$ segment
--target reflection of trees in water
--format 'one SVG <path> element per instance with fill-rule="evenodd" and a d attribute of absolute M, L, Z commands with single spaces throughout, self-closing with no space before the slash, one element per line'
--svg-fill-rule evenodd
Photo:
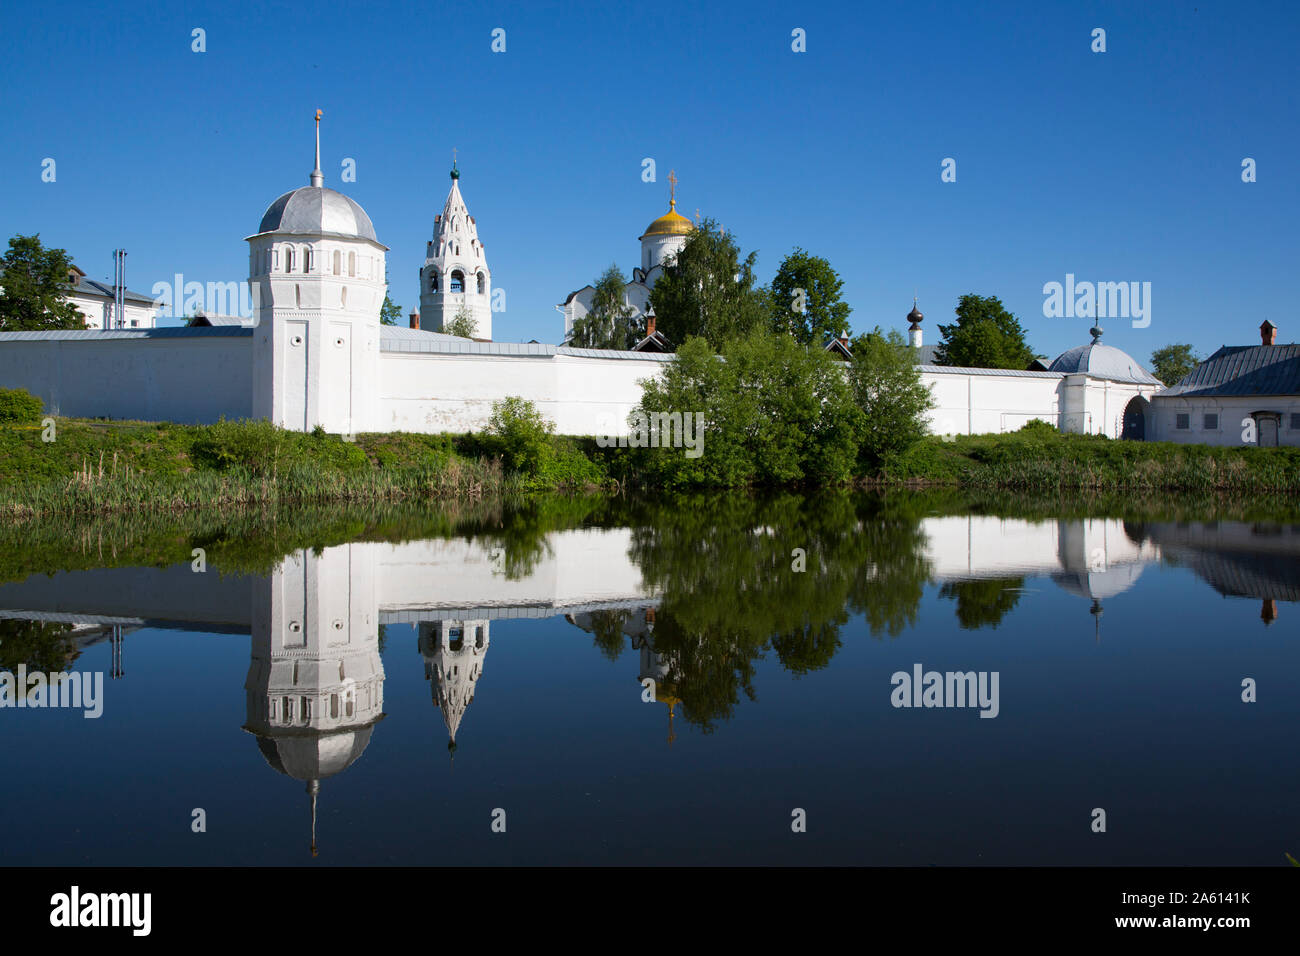
<path fill-rule="evenodd" d="M 2 619 L 0 623 L 0 669 L 13 672 L 24 663 L 29 672 L 59 673 L 79 656 L 72 633 L 73 625 L 69 623 L 10 619 Z"/>
<path fill-rule="evenodd" d="M 798 676 L 826 666 L 841 645 L 840 630 L 852 611 L 862 612 L 873 636 L 896 635 L 915 621 L 923 588 L 929 576 L 918 513 L 909 513 L 886 498 L 840 494 L 755 499 L 744 496 L 685 498 L 649 511 L 633 534 L 632 555 L 648 585 L 662 593 L 654 630 L 654 651 L 665 661 L 688 720 L 707 731 L 730 716 L 742 693 L 753 700 L 754 663 L 770 649 L 787 671 Z M 796 547 L 806 553 L 806 571 L 792 570 Z"/>
<path fill-rule="evenodd" d="M 623 628 L 633 612 L 626 610 L 597 610 L 589 613 L 588 617 L 592 626 L 593 642 L 602 655 L 612 661 L 617 661 L 625 647 Z"/>
<path fill-rule="evenodd" d="M 948 583 L 943 585 L 939 593 L 940 598 L 956 600 L 956 616 L 962 629 L 996 628 L 1007 614 L 1017 605 L 1021 595 L 1025 579 L 1021 576 L 1011 578 L 983 579 Z"/>

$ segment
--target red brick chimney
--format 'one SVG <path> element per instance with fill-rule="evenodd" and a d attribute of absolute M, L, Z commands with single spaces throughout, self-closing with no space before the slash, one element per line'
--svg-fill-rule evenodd
<path fill-rule="evenodd" d="M 647 316 L 647 336 L 651 336 L 655 333 L 656 327 L 656 316 L 652 313 Z"/>
<path fill-rule="evenodd" d="M 416 330 L 420 329 L 420 317 L 418 312 L 412 311 L 409 315 L 409 327 Z"/>
<path fill-rule="evenodd" d="M 1276 332 L 1276 327 L 1266 319 L 1260 326 L 1262 345 L 1267 346 L 1271 346 L 1275 344 Z"/>

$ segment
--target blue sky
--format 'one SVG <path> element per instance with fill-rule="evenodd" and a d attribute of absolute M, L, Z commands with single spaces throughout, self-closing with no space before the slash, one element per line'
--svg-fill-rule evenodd
<path fill-rule="evenodd" d="M 714 217 L 758 256 L 764 283 L 795 245 L 826 257 L 841 274 L 855 329 L 902 327 L 915 289 L 931 343 L 963 292 L 998 295 L 1021 319 L 1037 352 L 1051 355 L 1087 340 L 1088 318 L 1044 318 L 1042 285 L 1063 279 L 1151 282 L 1151 326 L 1105 319 L 1106 340 L 1145 361 L 1156 346 L 1187 340 L 1204 354 L 1225 343 L 1256 343 L 1262 318 L 1280 326 L 1279 341 L 1295 341 L 1296 221 L 1300 156 L 1297 109 L 1300 6 L 1290 2 L 855 4 L 285 4 L 127 4 L 108 11 L 86 4 L 7 5 L 1 16 L 6 122 L 0 130 L 0 206 L 5 236 L 39 231 L 45 243 L 65 247 L 92 278 L 111 278 L 113 247 L 128 249 L 128 285 L 147 294 L 156 280 L 229 281 L 247 277 L 247 244 L 269 202 L 306 181 L 312 164 L 312 112 L 321 107 L 325 181 L 364 205 L 389 251 L 390 295 L 409 312 L 432 223 L 446 196 L 452 147 L 459 149 L 462 189 L 508 308 L 493 319 L 496 340 L 558 342 L 564 325 L 554 306 L 614 261 L 628 273 L 639 261 L 638 235 L 667 208 L 667 171 L 676 169 L 680 211 Z M 356 159 L 357 182 L 339 182 L 343 157 Z M 191 52 L 192 28 L 206 30 L 207 53 Z M 658 182 L 642 182 L 642 158 L 656 159 Z M 1256 160 L 1258 182 L 1242 183 L 1242 158 Z M 957 182 L 941 183 L 941 161 L 956 159 Z M 43 158 L 57 160 L 57 182 L 41 182 Z M 806 30 L 807 53 L 791 51 L 792 29 Z M 1091 52 L 1093 28 L 1106 29 L 1106 53 Z M 491 52 L 492 29 L 506 29 L 506 52 Z"/>

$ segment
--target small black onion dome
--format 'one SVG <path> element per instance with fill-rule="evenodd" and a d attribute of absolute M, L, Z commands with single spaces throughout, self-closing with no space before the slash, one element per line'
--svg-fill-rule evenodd
<path fill-rule="evenodd" d="M 908 314 L 907 318 L 910 323 L 915 324 L 919 324 L 924 317 L 917 307 L 915 298 L 913 308 Z"/>

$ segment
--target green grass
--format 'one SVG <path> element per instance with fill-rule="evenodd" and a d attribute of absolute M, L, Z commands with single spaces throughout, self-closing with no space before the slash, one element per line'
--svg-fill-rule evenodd
<path fill-rule="evenodd" d="M 886 483 L 927 483 L 1041 492 L 1055 490 L 1171 492 L 1198 494 L 1231 493 L 1236 495 L 1273 493 L 1300 494 L 1300 448 L 1217 447 L 1168 443 L 1117 441 L 1098 436 L 1060 434 L 1050 427 L 999 435 L 961 436 L 948 440 L 935 437 L 926 438 L 901 455 L 886 462 L 877 479 Z"/>
<path fill-rule="evenodd" d="M 608 484 L 602 469 L 577 452 L 568 439 L 553 439 L 555 449 L 537 474 L 507 473 L 478 435 L 362 434 L 353 442 L 319 431 L 298 434 L 261 422 L 222 422 L 207 426 L 58 419 L 54 442 L 43 441 L 41 427 L 21 425 L 0 426 L 0 518 L 20 520 L 37 516 L 175 512 L 204 507 L 224 509 L 351 502 L 390 502 L 499 497 L 530 490 L 586 490 Z"/>
<path fill-rule="evenodd" d="M 364 434 L 351 441 L 322 432 L 296 433 L 261 422 L 221 422 L 210 426 L 58 419 L 54 442 L 43 441 L 40 425 L 0 424 L 0 519 L 19 521 L 41 516 L 177 513 L 199 508 L 238 509 L 347 503 L 479 500 L 532 492 L 649 489 L 635 453 L 597 447 L 592 439 L 547 436 L 541 453 L 530 457 L 528 470 L 509 471 L 508 439 L 487 434 L 448 435 Z M 1166 493 L 1243 501 L 1300 494 L 1300 448 L 1219 447 L 1114 441 L 1097 436 L 1063 435 L 1044 425 L 1009 434 L 924 439 L 860 481 L 887 486 L 933 486 L 1045 496 Z"/>

